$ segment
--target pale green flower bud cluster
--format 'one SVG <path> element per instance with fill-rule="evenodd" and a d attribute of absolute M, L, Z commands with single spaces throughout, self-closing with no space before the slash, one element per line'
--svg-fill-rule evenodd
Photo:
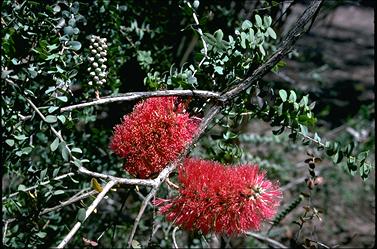
<path fill-rule="evenodd" d="M 90 85 L 102 85 L 106 83 L 107 71 L 106 60 L 107 62 L 107 49 L 108 47 L 106 38 L 102 38 L 98 36 L 93 35 L 90 39 L 91 44 L 89 47 L 91 55 L 88 58 L 90 65 L 88 68 L 88 71 L 90 75 L 92 80 L 87 83 Z"/>

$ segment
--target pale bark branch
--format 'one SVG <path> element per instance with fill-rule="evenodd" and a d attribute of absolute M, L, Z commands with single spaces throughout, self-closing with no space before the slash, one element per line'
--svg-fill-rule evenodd
<path fill-rule="evenodd" d="M 92 191 L 85 193 L 81 195 L 72 197 L 66 201 L 62 202 L 58 205 L 53 207 L 44 209 L 39 215 L 43 215 L 53 211 L 55 211 L 64 207 L 72 204 L 78 201 L 85 199 L 98 193 L 96 190 L 92 190 Z"/>
<path fill-rule="evenodd" d="M 43 186 L 49 184 L 51 181 L 64 179 L 65 178 L 69 176 L 73 176 L 75 174 L 73 173 L 68 173 L 56 177 L 51 180 L 46 181 L 42 182 L 41 183 L 27 188 L 22 191 L 26 192 L 37 188 L 40 186 Z M 20 191 L 18 191 L 2 198 L 3 201 L 9 198 L 11 198 L 19 194 Z"/>
<path fill-rule="evenodd" d="M 85 217 L 83 221 L 81 222 L 77 222 L 71 230 L 61 242 L 57 247 L 58 248 L 64 248 L 67 244 L 72 238 L 79 229 L 80 228 L 82 224 L 91 214 L 100 202 L 106 195 L 107 193 L 117 182 L 113 180 L 112 180 L 108 182 L 101 193 L 99 193 L 97 197 L 93 202 L 88 208 L 86 211 Z"/>
<path fill-rule="evenodd" d="M 78 171 L 79 173 L 96 177 L 106 180 L 112 180 L 117 182 L 118 184 L 135 185 L 152 186 L 152 187 L 156 186 L 156 181 L 152 179 L 133 179 L 117 177 L 109 175 L 91 171 L 82 166 L 78 168 Z"/>
<path fill-rule="evenodd" d="M 177 244 L 176 237 L 176 233 L 179 228 L 178 226 L 174 228 L 172 234 L 173 244 L 175 249 L 178 249 L 179 248 Z"/>
<path fill-rule="evenodd" d="M 61 108 L 59 112 L 64 112 L 71 111 L 75 109 L 78 109 L 91 106 L 117 102 L 129 101 L 138 99 L 143 98 L 153 97 L 172 96 L 191 96 L 203 98 L 213 98 L 219 100 L 223 100 L 219 93 L 209 91 L 199 90 L 159 90 L 161 91 L 145 92 L 132 92 L 121 94 L 115 96 L 111 96 L 101 97 L 101 99 L 83 103 L 69 106 Z"/>
<path fill-rule="evenodd" d="M 296 22 L 295 26 L 294 26 L 283 40 L 280 46 L 269 58 L 266 62 L 255 70 L 250 76 L 240 83 L 224 93 L 222 96 L 229 100 L 234 98 L 240 94 L 243 91 L 250 87 L 252 84 L 260 79 L 276 65 L 291 49 L 296 41 L 300 38 L 305 31 L 305 27 L 308 22 L 312 19 L 321 5 L 322 1 L 311 1 L 310 5 L 304 12 Z"/>
<path fill-rule="evenodd" d="M 247 232 L 246 234 L 255 238 L 261 241 L 266 242 L 275 248 L 288 248 L 288 247 L 284 245 L 277 241 L 270 238 L 257 233 L 251 232 Z"/>

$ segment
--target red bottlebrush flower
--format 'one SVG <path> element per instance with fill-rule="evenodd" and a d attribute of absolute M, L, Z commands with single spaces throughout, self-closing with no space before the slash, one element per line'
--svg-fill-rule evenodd
<path fill-rule="evenodd" d="M 265 171 L 260 171 L 258 165 L 239 165 L 235 167 L 229 166 L 228 167 L 216 162 L 196 159 L 186 159 L 183 166 L 179 170 L 179 174 L 178 178 L 181 184 L 178 196 L 171 200 L 157 199 L 154 204 L 160 207 L 160 213 L 165 214 L 167 219 L 187 230 L 194 231 L 200 231 L 204 234 L 212 232 L 231 235 L 238 234 L 251 230 L 259 230 L 261 225 L 262 221 L 273 218 L 277 211 L 282 195 L 278 185 L 265 178 Z"/>
<path fill-rule="evenodd" d="M 123 117 L 123 122 L 114 127 L 114 133 L 110 143 L 110 148 L 118 155 L 126 159 L 124 166 L 125 170 L 136 177 L 143 178 L 148 178 L 160 172 L 167 164 L 178 156 L 182 151 L 187 143 L 191 140 L 194 133 L 198 127 L 200 118 L 191 118 L 186 112 L 185 105 L 181 103 L 177 103 L 177 97 L 154 97 L 146 100 L 136 105 L 132 113 Z"/>

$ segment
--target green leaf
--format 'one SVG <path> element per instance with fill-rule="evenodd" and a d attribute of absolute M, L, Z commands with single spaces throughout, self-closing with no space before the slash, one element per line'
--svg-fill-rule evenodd
<path fill-rule="evenodd" d="M 54 113 L 53 112 L 58 109 L 60 108 L 56 106 L 52 106 L 48 108 L 48 112 L 50 113 Z"/>
<path fill-rule="evenodd" d="M 45 121 L 49 123 L 53 123 L 57 122 L 57 117 L 52 115 L 49 115 L 45 117 Z"/>
<path fill-rule="evenodd" d="M 242 48 L 246 49 L 246 42 L 247 36 L 245 32 L 241 32 L 241 43 L 240 44 Z"/>
<path fill-rule="evenodd" d="M 67 102 L 68 100 L 69 99 L 65 96 L 60 96 L 56 97 L 56 98 L 63 102 Z"/>
<path fill-rule="evenodd" d="M 357 157 L 358 160 L 360 160 L 360 166 L 362 163 L 363 165 L 368 155 L 369 151 L 364 151 L 360 153 Z"/>
<path fill-rule="evenodd" d="M 343 157 L 343 152 L 339 150 L 339 151 L 336 152 L 334 156 L 333 154 L 333 162 L 336 164 L 340 163 L 342 161 Z"/>
<path fill-rule="evenodd" d="M 300 105 L 302 105 L 306 106 L 308 103 L 308 96 L 310 95 L 306 95 L 304 96 L 303 96 L 300 102 Z"/>
<path fill-rule="evenodd" d="M 57 176 L 60 170 L 60 168 L 55 168 L 57 169 L 54 169 L 52 176 L 54 178 Z"/>
<path fill-rule="evenodd" d="M 71 151 L 73 152 L 80 153 L 81 155 L 82 151 L 80 148 L 72 148 Z"/>
<path fill-rule="evenodd" d="M 214 37 L 215 36 L 217 41 L 222 41 L 223 35 L 223 31 L 220 29 L 219 29 L 214 33 Z"/>
<path fill-rule="evenodd" d="M 290 90 L 290 94 L 289 99 L 290 100 L 293 102 L 295 102 L 297 99 L 296 93 L 292 90 Z"/>
<path fill-rule="evenodd" d="M 13 139 L 6 139 L 5 141 L 8 145 L 12 147 L 14 144 L 15 143 Z"/>
<path fill-rule="evenodd" d="M 65 193 L 64 190 L 58 190 L 54 191 L 53 195 L 60 195 Z"/>
<path fill-rule="evenodd" d="M 361 178 L 365 181 L 368 177 L 370 173 L 371 165 L 368 163 L 362 163 L 364 164 L 360 165 L 359 171 Z"/>
<path fill-rule="evenodd" d="M 80 208 L 78 211 L 77 215 L 77 219 L 79 222 L 83 222 L 85 220 L 86 216 L 86 210 L 84 208 Z"/>
<path fill-rule="evenodd" d="M 81 43 L 78 41 L 70 41 L 69 43 L 68 41 L 69 48 L 76 51 L 80 49 L 81 47 Z"/>
<path fill-rule="evenodd" d="M 30 147 L 24 147 L 26 148 L 22 148 L 22 150 L 21 150 L 23 154 L 24 154 L 28 155 L 32 150 L 34 148 Z"/>
<path fill-rule="evenodd" d="M 70 35 L 74 34 L 74 32 L 73 27 L 69 26 L 65 26 L 67 27 L 63 27 L 65 28 L 63 29 L 65 34 Z"/>
<path fill-rule="evenodd" d="M 64 124 L 66 120 L 65 116 L 63 115 L 58 115 L 57 117 L 60 121 L 63 125 Z"/>
<path fill-rule="evenodd" d="M 261 17 L 257 14 L 255 16 L 256 25 L 259 27 L 262 27 L 263 26 Z"/>
<path fill-rule="evenodd" d="M 27 139 L 27 137 L 23 134 L 19 135 L 13 137 L 16 139 L 22 141 Z"/>
<path fill-rule="evenodd" d="M 47 235 L 47 233 L 45 232 L 38 232 L 36 235 L 40 238 L 45 238 Z"/>
<path fill-rule="evenodd" d="M 54 139 L 53 143 L 50 144 L 50 148 L 52 152 L 56 150 L 58 148 L 59 144 L 59 138 L 55 138 L 55 141 Z"/>
<path fill-rule="evenodd" d="M 272 38 L 275 39 L 277 38 L 275 31 L 270 27 L 268 27 L 267 30 L 268 35 Z"/>
<path fill-rule="evenodd" d="M 272 23 L 272 18 L 269 16 L 264 16 L 263 20 L 264 20 L 265 27 L 270 27 Z"/>
<path fill-rule="evenodd" d="M 280 89 L 282 90 L 279 90 L 279 95 L 283 102 L 286 102 L 287 98 L 287 93 L 284 89 Z"/>
<path fill-rule="evenodd" d="M 215 45 L 217 41 L 216 39 L 212 34 L 208 33 L 204 33 L 204 37 L 207 42 L 212 45 Z"/>
<path fill-rule="evenodd" d="M 26 187 L 25 185 L 21 184 L 20 184 L 17 189 L 19 191 L 25 191 Z"/>
<path fill-rule="evenodd" d="M 267 55 L 266 54 L 266 53 L 262 45 L 260 45 L 258 46 L 260 51 L 263 56 Z"/>
<path fill-rule="evenodd" d="M 223 75 L 223 67 L 219 66 L 215 66 L 214 69 L 214 71 L 220 75 Z"/>
<path fill-rule="evenodd" d="M 48 168 L 47 170 L 47 168 L 43 170 L 40 172 L 40 180 L 43 180 L 45 177 L 47 173 Z"/>
<path fill-rule="evenodd" d="M 63 146 L 62 149 L 61 153 L 64 160 L 67 161 L 69 160 L 69 152 L 66 146 Z"/>
<path fill-rule="evenodd" d="M 81 167 L 82 166 L 82 162 L 78 159 L 76 159 L 72 162 L 78 167 Z"/>
<path fill-rule="evenodd" d="M 132 240 L 131 247 L 132 245 L 132 248 L 138 249 L 142 248 L 140 242 L 139 242 L 136 240 Z"/>
<path fill-rule="evenodd" d="M 347 164 L 348 168 L 350 172 L 356 171 L 357 169 L 356 161 L 354 157 L 350 157 L 349 159 L 348 157 Z"/>
<path fill-rule="evenodd" d="M 252 28 L 252 24 L 249 20 L 245 20 L 242 24 L 241 28 L 244 30 L 246 30 L 250 28 Z"/>

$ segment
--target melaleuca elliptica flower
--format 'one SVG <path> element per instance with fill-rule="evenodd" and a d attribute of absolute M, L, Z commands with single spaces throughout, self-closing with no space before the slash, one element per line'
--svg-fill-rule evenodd
<path fill-rule="evenodd" d="M 179 195 L 171 200 L 157 199 L 154 204 L 160 206 L 160 213 L 165 214 L 167 219 L 178 225 L 184 229 L 191 231 L 200 231 L 204 234 L 211 232 L 230 235 L 243 233 L 249 230 L 259 230 L 262 222 L 275 216 L 282 194 L 278 185 L 273 183 L 265 177 L 265 172 L 259 170 L 258 165 L 249 165 L 225 166 L 217 162 L 194 159 L 186 159 L 183 166 L 179 170 L 179 174 L 178 179 L 180 183 Z"/>
<path fill-rule="evenodd" d="M 178 103 L 178 97 L 154 97 L 146 100 L 136 105 L 132 113 L 123 117 L 123 122 L 114 127 L 114 133 L 110 143 L 110 148 L 118 155 L 126 159 L 124 166 L 125 170 L 136 177 L 143 178 L 148 178 L 160 172 L 168 163 L 174 159 L 181 153 L 185 146 L 192 138 L 199 124 L 199 118 L 190 118 L 183 103 Z"/>

